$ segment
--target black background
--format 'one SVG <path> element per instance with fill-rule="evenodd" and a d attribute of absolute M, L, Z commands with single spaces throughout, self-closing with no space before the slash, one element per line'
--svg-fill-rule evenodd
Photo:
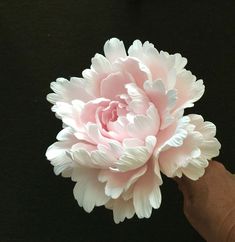
<path fill-rule="evenodd" d="M 197 77 L 204 80 L 206 88 L 205 96 L 186 113 L 199 113 L 217 125 L 217 137 L 223 145 L 219 159 L 230 171 L 235 172 L 234 157 L 234 80 L 234 1 L 184 1 L 120 1 L 108 0 L 88 1 L 84 0 L 8 1 L 2 0 L 0 4 L 0 41 L 1 117 L 1 139 L 0 200 L 0 241 L 50 242 L 69 241 L 106 241 L 123 242 L 127 241 L 198 242 L 203 241 L 186 220 L 182 211 L 182 197 L 174 182 L 164 177 L 162 189 L 163 201 L 159 210 L 154 210 L 150 219 L 132 219 L 118 225 L 114 224 L 111 211 L 101 207 L 88 214 L 79 207 L 73 197 L 72 190 L 74 185 L 72 181 L 53 174 L 53 169 L 45 157 L 46 148 L 55 141 L 55 136 L 61 128 L 61 122 L 55 119 L 45 98 L 46 94 L 50 92 L 49 83 L 59 77 L 81 76 L 82 70 L 90 66 L 90 59 L 97 52 L 102 53 L 103 44 L 108 38 L 117 37 L 123 40 L 127 48 L 134 39 L 149 40 L 160 50 L 165 50 L 171 53 L 179 52 L 188 59 L 187 69 L 191 70 Z"/>

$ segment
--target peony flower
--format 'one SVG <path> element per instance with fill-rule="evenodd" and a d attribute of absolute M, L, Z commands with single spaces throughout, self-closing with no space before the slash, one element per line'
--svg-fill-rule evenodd
<path fill-rule="evenodd" d="M 163 51 L 158 51 L 152 44 L 147 41 L 142 44 L 140 40 L 135 40 L 126 53 L 123 42 L 116 38 L 112 38 L 104 44 L 104 55 L 96 54 L 91 61 L 91 67 L 83 71 L 81 78 L 73 77 L 69 79 L 59 78 L 51 84 L 51 88 L 54 92 L 47 95 L 47 100 L 53 104 L 52 110 L 63 123 L 63 129 L 57 136 L 57 141 L 49 147 L 46 153 L 47 158 L 54 167 L 55 174 L 70 177 L 76 184 L 73 192 L 78 204 L 88 212 L 92 211 L 95 206 L 103 206 L 113 210 L 114 220 L 117 224 L 127 218 L 131 218 L 135 214 L 140 218 L 149 218 L 153 209 L 159 208 L 161 201 L 160 187 L 162 183 L 161 173 L 169 177 L 180 177 L 184 175 L 193 180 L 197 180 L 203 175 L 209 159 L 219 154 L 220 144 L 215 137 L 216 126 L 209 122 L 205 122 L 201 116 L 196 114 L 183 116 L 184 109 L 192 106 L 204 93 L 203 81 L 198 79 L 189 71 L 184 68 L 188 60 L 179 54 L 169 54 Z"/>

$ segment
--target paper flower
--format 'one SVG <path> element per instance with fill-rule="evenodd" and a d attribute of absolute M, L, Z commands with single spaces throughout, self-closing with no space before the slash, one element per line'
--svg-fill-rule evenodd
<path fill-rule="evenodd" d="M 205 122 L 200 115 L 194 115 L 183 116 L 184 109 L 192 106 L 204 93 L 203 81 L 198 79 L 189 71 L 184 68 L 188 60 L 179 54 L 170 55 L 166 52 L 158 51 L 152 44 L 147 41 L 142 44 L 140 40 L 135 40 L 128 50 L 127 55 L 123 42 L 116 38 L 112 38 L 104 44 L 104 55 L 96 54 L 92 59 L 91 67 L 82 72 L 82 78 L 73 77 L 69 79 L 59 78 L 50 84 L 53 92 L 46 97 L 53 104 L 52 111 L 56 112 L 56 117 L 61 119 L 63 123 L 63 129 L 57 136 L 58 141 L 50 146 L 46 153 L 47 158 L 54 167 L 55 174 L 61 174 L 65 177 L 69 177 L 76 182 L 74 189 L 74 197 L 87 212 L 91 212 L 95 206 L 103 206 L 113 210 L 114 220 L 117 224 L 127 218 L 131 218 L 136 213 L 139 218 L 149 218 L 153 208 L 159 208 L 161 201 L 161 193 L 159 188 L 162 183 L 161 172 L 169 177 L 182 176 L 183 174 L 191 179 L 196 180 L 203 175 L 209 159 L 219 154 L 220 144 L 215 137 L 216 126 L 209 122 Z"/>

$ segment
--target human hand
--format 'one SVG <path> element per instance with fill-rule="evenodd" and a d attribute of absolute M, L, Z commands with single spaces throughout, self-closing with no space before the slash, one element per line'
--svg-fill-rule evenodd
<path fill-rule="evenodd" d="M 235 176 L 225 169 L 225 168 L 221 163 L 214 161 L 210 161 L 203 177 L 196 181 L 193 181 L 185 177 L 175 179 L 179 186 L 179 188 L 182 192 L 184 197 L 184 213 L 190 223 L 201 235 L 204 238 L 209 242 L 235 242 Z"/>

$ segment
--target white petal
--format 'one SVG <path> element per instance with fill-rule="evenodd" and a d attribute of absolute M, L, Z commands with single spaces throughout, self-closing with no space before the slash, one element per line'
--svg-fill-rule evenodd
<path fill-rule="evenodd" d="M 199 132 L 203 135 L 204 140 L 200 146 L 201 151 L 201 155 L 202 159 L 211 159 L 219 155 L 219 151 L 221 147 L 221 145 L 218 140 L 214 137 L 216 133 L 216 127 L 213 123 L 206 121 L 204 123 L 203 117 L 200 115 L 193 114 L 189 115 L 190 119 L 191 119 L 191 123 L 195 125 L 195 130 Z"/>
<path fill-rule="evenodd" d="M 174 124 L 170 126 L 158 133 L 158 138 L 159 142 L 158 145 L 158 149 L 163 151 L 168 149 L 171 147 L 178 147 L 182 145 L 184 140 L 187 136 L 188 133 L 186 128 L 190 121 L 190 118 L 187 116 L 183 116 L 185 117 L 180 118 L 176 124 L 176 126 L 175 128 L 175 124 Z"/>
<path fill-rule="evenodd" d="M 124 221 L 125 218 L 127 218 L 129 219 L 133 217 L 135 213 L 133 203 L 133 201 L 131 200 L 126 201 L 121 198 L 117 199 L 113 199 L 108 202 L 105 206 L 108 208 L 113 210 L 113 214 L 114 222 L 117 224 Z"/>
<path fill-rule="evenodd" d="M 59 102 L 63 102 L 70 103 L 72 100 L 77 99 L 84 101 L 86 101 L 90 100 L 94 97 L 88 93 L 86 88 L 85 85 L 85 80 L 81 78 L 72 77 L 69 82 L 67 79 L 63 78 L 57 78 L 56 81 L 51 83 L 51 89 L 56 93 L 51 93 L 47 95 L 47 100 L 53 104 L 54 104 L 59 101 Z"/>
<path fill-rule="evenodd" d="M 96 167 L 96 166 L 92 161 L 90 154 L 87 150 L 83 148 L 78 148 L 80 149 L 76 148 L 78 149 L 73 150 L 71 154 L 74 161 L 80 165 L 87 167 Z"/>
<path fill-rule="evenodd" d="M 107 168 L 114 165 L 117 159 L 114 156 L 107 148 L 105 151 L 98 150 L 94 151 L 91 152 L 91 157 L 94 163 L 98 165 L 97 166 L 104 168 Z"/>
<path fill-rule="evenodd" d="M 97 54 L 92 58 L 91 62 L 92 60 L 92 65 L 91 67 L 98 73 L 107 73 L 111 71 L 112 69 L 110 62 L 102 55 L 101 54 Z"/>
<path fill-rule="evenodd" d="M 215 138 L 214 138 L 210 140 L 205 140 L 200 147 L 202 153 L 202 157 L 210 160 L 211 159 L 214 157 L 218 156 L 219 154 L 219 153 L 221 146 L 220 142 Z"/>
<path fill-rule="evenodd" d="M 186 130 L 188 130 L 188 134 L 186 138 L 184 139 L 182 144 L 173 148 L 173 147 L 165 151 L 160 153 L 159 158 L 159 162 L 160 168 L 163 173 L 169 177 L 172 177 L 176 175 L 176 171 L 181 168 L 185 167 L 189 164 L 191 159 L 195 158 L 199 158 L 201 154 L 200 147 L 199 149 L 201 142 L 202 144 L 203 139 L 202 135 L 198 132 L 193 130 L 189 132 L 189 129 L 193 129 L 195 127 L 191 125 L 186 126 Z"/>
<path fill-rule="evenodd" d="M 183 168 L 182 171 L 184 174 L 186 176 L 192 180 L 197 180 L 202 176 L 204 175 L 205 171 L 204 167 L 199 167 L 195 166 L 191 163 L 189 163 L 187 167 Z"/>
<path fill-rule="evenodd" d="M 87 130 L 87 133 L 90 139 L 96 144 L 107 144 L 112 140 L 110 139 L 109 139 L 103 136 L 102 135 L 98 128 L 97 124 L 89 123 L 88 122 L 86 126 Z"/>
<path fill-rule="evenodd" d="M 78 107 L 78 103 L 82 104 L 81 103 L 80 101 L 75 101 L 77 102 L 72 101 L 72 104 L 70 104 L 63 102 L 58 102 L 52 107 L 52 111 L 56 112 L 56 116 L 61 119 L 65 125 L 69 126 L 74 129 L 79 129 L 82 125 L 80 121 L 80 112 Z"/>
<path fill-rule="evenodd" d="M 135 147 L 144 145 L 144 141 L 140 139 L 134 138 L 127 138 L 123 140 L 123 147 L 126 148 Z"/>
<path fill-rule="evenodd" d="M 73 134 L 74 132 L 72 128 L 68 127 L 65 128 L 58 133 L 56 137 L 58 141 L 59 140 L 62 141 L 72 139 L 74 139 L 74 134 Z"/>
<path fill-rule="evenodd" d="M 177 79 L 176 83 L 175 88 L 177 91 L 177 100 L 175 108 L 175 110 L 182 109 L 189 107 L 192 107 L 196 101 L 200 99 L 204 92 L 205 88 L 205 87 L 202 80 L 197 80 L 196 82 L 196 77 L 189 71 L 185 70 L 183 71 L 177 75 Z"/>
<path fill-rule="evenodd" d="M 54 167 L 54 171 L 57 176 L 59 174 L 68 168 L 72 166 L 73 162 L 71 158 L 68 156 L 66 152 L 71 148 L 75 141 L 73 140 L 75 139 L 70 139 L 72 140 L 68 140 L 56 142 L 47 148 L 46 155 L 47 159 L 51 161 L 51 163 Z"/>
<path fill-rule="evenodd" d="M 51 163 L 54 167 L 53 169 L 55 174 L 58 175 L 59 175 L 59 174 L 71 169 L 72 166 L 73 168 L 73 162 L 70 158 L 66 153 L 64 153 L 60 155 L 52 159 L 51 158 Z"/>
<path fill-rule="evenodd" d="M 127 90 L 128 94 L 132 101 L 129 103 L 128 104 L 129 109 L 133 112 L 139 114 L 145 113 L 146 111 L 149 106 L 149 100 L 145 93 L 144 93 L 142 89 L 141 89 L 134 83 L 129 83 L 125 85 L 125 87 Z"/>
<path fill-rule="evenodd" d="M 145 175 L 140 178 L 134 188 L 133 195 L 133 200 L 134 206 L 136 213 L 139 218 L 149 218 L 152 212 L 152 208 L 159 208 L 159 207 L 161 203 L 161 194 L 160 189 L 159 187 L 162 182 L 160 178 L 155 175 L 152 169 L 152 167 L 150 167 Z"/>
<path fill-rule="evenodd" d="M 104 184 L 100 183 L 97 178 L 97 177 L 99 170 L 97 169 L 92 169 L 80 167 L 73 171 L 73 174 L 72 179 L 77 182 L 73 190 L 74 196 L 80 206 L 83 207 L 86 212 L 91 212 L 95 206 L 101 206 L 108 202 L 109 198 L 109 197 L 105 195 L 104 190 Z"/>
<path fill-rule="evenodd" d="M 187 60 L 184 56 L 183 58 L 182 55 L 178 53 L 171 55 L 168 53 L 164 51 L 159 52 L 164 55 L 165 55 L 165 57 L 172 59 L 173 67 L 176 69 L 177 73 L 180 73 L 186 65 L 187 64 Z"/>
<path fill-rule="evenodd" d="M 201 133 L 202 133 L 205 139 L 209 139 L 214 137 L 216 133 L 216 126 L 212 123 L 208 121 L 204 121 L 201 115 L 190 114 L 189 116 L 191 120 L 191 124 L 192 123 L 196 125 L 196 130 L 197 130 Z"/>
<path fill-rule="evenodd" d="M 125 58 L 126 56 L 125 46 L 124 46 L 123 42 L 116 38 L 112 38 L 106 42 L 104 46 L 104 51 L 105 55 L 109 60 L 110 62 L 114 62 L 119 58 Z"/>
<path fill-rule="evenodd" d="M 145 55 L 152 55 L 150 56 L 158 55 L 159 53 L 152 43 L 150 43 L 147 41 L 145 41 L 143 45 L 140 40 L 135 40 L 131 46 L 130 46 L 128 50 L 129 56 L 135 57 L 138 58 L 143 61 Z"/>

